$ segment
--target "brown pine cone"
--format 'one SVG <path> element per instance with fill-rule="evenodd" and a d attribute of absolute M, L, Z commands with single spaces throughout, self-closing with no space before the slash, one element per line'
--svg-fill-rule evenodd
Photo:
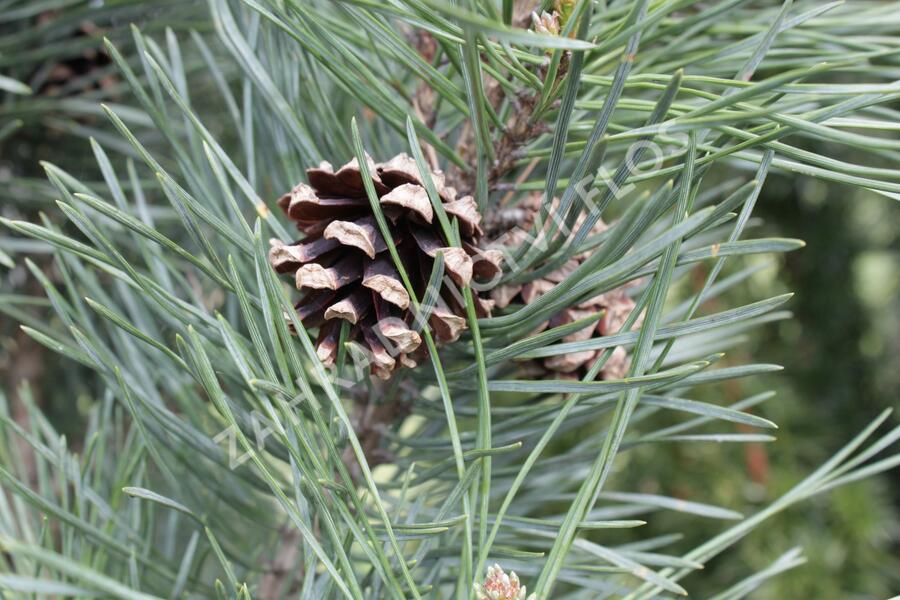
<path fill-rule="evenodd" d="M 414 366 L 425 352 L 409 296 L 382 238 L 365 191 L 356 158 L 336 171 L 326 162 L 307 170 L 309 184 L 301 183 L 277 202 L 305 237 L 293 243 L 271 240 L 270 263 L 280 273 L 291 273 L 303 295 L 295 307 L 303 326 L 319 329 L 316 352 L 324 364 L 332 366 L 337 356 L 341 320 L 351 323 L 349 339 L 359 342 L 368 352 L 372 373 L 385 380 L 400 366 Z M 453 342 L 467 326 L 463 304 L 458 288 L 469 285 L 473 277 L 487 281 L 500 274 L 500 253 L 479 250 L 481 216 L 471 195 L 459 198 L 455 189 L 445 185 L 442 172 L 430 173 L 449 219 L 457 218 L 462 247 L 453 247 L 444 237 L 414 160 L 403 153 L 377 166 L 367 155 L 367 165 L 394 243 L 418 299 L 422 300 L 438 251 L 443 254 L 445 275 L 437 305 L 429 316 L 428 325 L 438 343 Z M 489 316 L 494 301 L 474 295 L 478 317 Z"/>
<path fill-rule="evenodd" d="M 539 327 L 537 332 L 567 324 L 603 311 L 603 317 L 596 323 L 563 338 L 563 342 L 585 341 L 597 335 L 604 336 L 617 334 L 636 305 L 624 290 L 629 286 L 624 286 L 599 295 L 573 306 L 565 308 Z M 488 225 L 488 235 L 503 245 L 515 247 L 527 242 L 528 234 L 537 219 L 541 204 L 542 194 L 537 192 L 528 195 L 515 207 L 506 209 L 496 214 Z M 573 257 L 558 269 L 536 280 L 523 284 L 506 284 L 498 286 L 491 290 L 491 297 L 499 309 L 512 304 L 529 304 L 564 280 L 589 256 L 588 252 Z M 522 365 L 527 372 L 537 377 L 545 377 L 553 374 L 562 378 L 582 378 L 601 351 L 591 350 L 544 358 Z M 625 377 L 631 362 L 624 348 L 616 347 L 599 374 L 604 379 L 617 379 Z M 595 235 L 604 231 L 609 227 L 599 219 L 590 232 Z M 576 232 L 583 221 L 581 216 L 573 228 Z M 640 316 L 633 327 L 639 327 L 644 317 Z M 559 200 L 554 199 L 553 211 Z"/>

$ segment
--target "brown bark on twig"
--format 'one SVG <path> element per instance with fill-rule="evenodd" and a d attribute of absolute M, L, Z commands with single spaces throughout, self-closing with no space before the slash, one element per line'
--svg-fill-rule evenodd
<path fill-rule="evenodd" d="M 535 138 L 548 130 L 546 124 L 539 120 L 533 118 L 541 98 L 540 91 L 527 90 L 511 99 L 512 107 L 510 115 L 499 134 L 494 136 L 493 147 L 494 160 L 488 172 L 488 190 L 496 190 L 501 179 L 515 168 L 522 156 L 522 149 Z M 475 186 L 475 172 L 471 167 L 467 170 L 454 166 L 449 169 L 447 182 L 470 195 Z M 467 123 L 457 142 L 456 152 L 471 165 L 476 162 L 474 129 L 471 123 Z M 484 81 L 485 95 L 494 110 L 499 110 L 505 97 L 502 86 L 492 78 L 485 74 Z M 561 60 L 554 84 L 558 84 L 566 74 L 568 68 L 569 54 L 564 54 Z M 543 80 L 546 76 L 546 65 L 539 68 L 539 75 Z"/>
<path fill-rule="evenodd" d="M 435 108 L 435 92 L 428 84 L 423 81 L 417 87 L 412 99 L 412 105 L 417 117 L 430 129 L 434 129 L 437 116 Z M 414 41 L 414 46 L 423 59 L 432 64 L 437 52 L 437 42 L 431 34 L 424 30 L 417 30 L 413 33 Z M 432 145 L 424 143 L 424 152 L 432 170 L 436 170 L 440 167 L 437 153 Z"/>
<path fill-rule="evenodd" d="M 393 398 L 383 403 L 377 403 L 375 398 L 366 397 L 356 401 L 351 416 L 351 423 L 362 447 L 369 469 L 392 461 L 394 457 L 389 451 L 382 447 L 382 441 L 384 433 L 392 424 L 408 415 L 411 411 L 408 403 L 397 398 Z M 342 455 L 342 459 L 351 476 L 357 481 L 361 475 L 361 469 L 352 450 L 349 446 Z M 378 386 L 382 382 L 375 382 Z"/>

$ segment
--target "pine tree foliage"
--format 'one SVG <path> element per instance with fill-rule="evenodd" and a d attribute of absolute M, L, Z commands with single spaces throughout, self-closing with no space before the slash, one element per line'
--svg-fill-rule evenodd
<path fill-rule="evenodd" d="M 123 102 L 101 107 L 109 124 L 87 132 L 99 179 L 87 179 L 60 164 L 42 163 L 56 203 L 33 221 L 3 219 L 12 235 L 37 241 L 55 255 L 52 272 L 19 255 L 45 292 L 46 301 L 9 295 L 0 305 L 35 340 L 95 374 L 102 384 L 77 452 L 33 405 L 26 426 L 12 419 L 5 398 L 0 406 L 0 589 L 4 595 L 137 598 L 472 598 L 490 564 L 512 570 L 536 598 L 647 598 L 688 593 L 691 576 L 771 517 L 814 495 L 892 468 L 900 459 L 891 449 L 900 434 L 886 413 L 770 506 L 746 516 L 697 498 L 676 498 L 616 488 L 616 457 L 637 447 L 771 441 L 775 423 L 749 412 L 772 396 L 755 395 L 729 406 L 693 399 L 697 391 L 778 369 L 777 365 L 724 362 L 742 331 L 788 317 L 784 295 L 708 313 L 704 304 L 754 275 L 762 255 L 798 250 L 800 240 L 754 237 L 752 211 L 770 170 L 804 174 L 835 184 L 900 195 L 900 172 L 890 167 L 896 157 L 898 8 L 895 2 L 571 1 L 539 3 L 536 27 L 522 2 L 423 0 L 208 0 L 209 32 L 130 31 L 131 40 L 103 46 L 123 90 Z M 365 174 L 366 153 L 377 158 L 409 153 L 423 174 L 439 167 L 457 188 L 473 195 L 485 220 L 499 219 L 530 193 L 541 193 L 545 209 L 529 243 L 510 249 L 502 282 L 528 283 L 589 252 L 570 275 L 538 299 L 478 317 L 472 289 L 462 289 L 466 329 L 459 341 L 436 350 L 424 328 L 429 358 L 383 383 L 369 379 L 352 344 L 341 344 L 334 369 L 323 366 L 292 304 L 294 293 L 268 264 L 268 239 L 295 239 L 275 202 L 324 159 L 338 165 L 355 158 Z M 569 342 L 582 321 L 536 330 L 564 308 L 617 288 L 626 289 L 636 306 L 615 334 Z M 679 547 L 673 535 L 629 544 L 611 543 L 612 530 L 638 529 L 659 510 L 723 522 L 722 533 L 696 548 Z M 582 379 L 529 378 L 520 368 L 524 360 L 599 351 Z M 804 560 L 798 548 L 722 592 L 720 598 L 740 598 Z M 622 378 L 597 379 L 617 347 L 627 348 L 631 364 Z M 698 264 L 710 267 L 699 294 L 673 293 Z M 19 79 L 2 77 L 7 95 L 28 92 Z M 842 159 L 846 147 L 868 154 L 865 165 Z M 438 300 L 427 293 L 413 301 L 426 315 Z M 385 219 L 370 183 L 366 192 L 379 223 Z M 654 418 L 664 412 L 680 417 L 677 425 L 662 427 Z M 438 254 L 430 278 L 440 283 L 446 266 Z M 440 205 L 435 186 L 424 178 L 432 203 Z M 460 223 L 440 222 L 450 240 Z M 602 216 L 611 225 L 599 235 L 593 228 Z M 815 152 L 791 144 L 811 141 Z"/>
<path fill-rule="evenodd" d="M 11 0 L 3 3 L 0 20 L 0 93 L 4 93 L 0 117 L 0 142 L 37 126 L 52 128 L 56 139 L 65 134 L 104 136 L 98 120 L 103 114 L 98 101 L 114 104 L 124 99 L 126 88 L 117 77 L 117 69 L 102 46 L 102 39 L 107 36 L 130 48 L 127 23 L 146 20 L 150 31 L 157 32 L 168 26 L 175 31 L 187 31 L 188 24 L 203 25 L 198 19 L 204 16 L 199 3 L 169 0 L 151 3 L 141 0 L 127 0 L 108 6 L 85 0 L 52 0 L 41 2 Z M 138 113 L 131 113 L 124 104 L 119 109 L 138 120 Z M 190 59 L 187 68 L 198 61 Z"/>

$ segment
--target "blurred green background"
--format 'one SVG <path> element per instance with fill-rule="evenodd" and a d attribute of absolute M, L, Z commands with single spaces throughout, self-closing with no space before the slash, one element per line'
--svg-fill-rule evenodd
<path fill-rule="evenodd" d="M 825 184 L 808 178 L 771 174 L 754 213 L 767 234 L 802 238 L 808 246 L 757 272 L 749 282 L 732 290 L 729 304 L 791 291 L 796 294 L 787 306 L 795 316 L 751 332 L 746 343 L 729 351 L 730 359 L 740 363 L 740 355 L 785 366 L 780 373 L 731 382 L 724 387 L 726 398 L 708 398 L 724 404 L 770 389 L 777 394 L 755 410 L 779 425 L 774 444 L 671 445 L 671 454 L 659 456 L 658 447 L 634 450 L 619 476 L 638 491 L 692 497 L 751 514 L 773 500 L 834 453 L 884 407 L 897 407 L 900 391 L 900 215 L 894 202 L 874 193 Z M 809 563 L 778 577 L 755 593 L 754 598 L 815 598 L 819 599 L 890 598 L 900 591 L 900 478 L 890 474 L 842 488 L 780 515 L 739 544 L 733 553 L 707 566 L 706 571 L 692 577 L 688 588 L 700 598 L 739 578 L 742 572 L 764 569 L 778 555 L 800 545 Z M 721 529 L 714 523 L 697 519 L 694 544 L 701 543 Z M 664 521 L 655 520 L 659 535 L 668 529 Z"/>
<path fill-rule="evenodd" d="M 900 211 L 893 200 L 862 190 L 828 185 L 810 178 L 771 174 L 755 211 L 766 234 L 804 238 L 807 248 L 787 255 L 730 292 L 729 305 L 737 305 L 791 290 L 796 294 L 788 306 L 796 316 L 750 333 L 747 342 L 730 352 L 737 363 L 744 354 L 785 366 L 784 372 L 734 383 L 719 402 L 732 402 L 762 390 L 776 389 L 778 395 L 757 410 L 780 425 L 773 444 L 670 445 L 670 452 L 661 456 L 656 446 L 630 451 L 617 476 L 621 488 L 695 498 L 750 514 L 768 503 L 820 464 L 886 406 L 898 406 L 900 388 Z M 778 555 L 800 544 L 810 562 L 777 578 L 757 593 L 758 598 L 886 598 L 900 592 L 900 480 L 887 476 L 851 485 L 782 515 L 741 542 L 734 552 L 689 580 L 689 588 L 700 598 L 753 570 L 763 569 Z M 105 64 L 59 96 L 39 94 L 27 99 L 0 96 L 0 127 L 15 120 L 18 128 L 0 141 L 0 215 L 9 218 L 38 220 L 40 211 L 55 208 L 37 159 L 55 161 L 80 178 L 97 179 L 84 136 L 102 134 L 95 103 L 119 99 L 119 83 L 100 88 L 92 83 L 110 73 Z M 40 347 L 17 330 L 15 306 L 8 305 L 0 319 L 0 386 L 21 402 L 15 391 L 29 380 L 34 398 L 55 424 L 76 446 L 84 412 L 96 394 L 90 374 Z M 86 42 L 81 38 L 52 50 L 26 54 L 32 62 L 16 67 L 27 74 L 50 64 L 81 56 Z M 0 267 L 0 294 L 33 294 L 38 292 L 20 261 L 14 268 Z M 10 237 L 0 231 L 0 249 L 13 256 L 28 255 L 47 269 L 53 269 L 40 248 Z M 697 518 L 689 545 L 706 539 L 721 529 L 721 524 Z M 671 529 L 662 517 L 650 526 L 662 533 Z M 97 48 L 103 30 L 88 37 Z"/>

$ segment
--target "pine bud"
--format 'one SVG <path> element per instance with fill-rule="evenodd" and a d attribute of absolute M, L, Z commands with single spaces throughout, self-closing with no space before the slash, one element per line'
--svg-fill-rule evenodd
<path fill-rule="evenodd" d="M 561 27 L 565 27 L 575 8 L 576 0 L 556 0 L 555 5 L 555 11 L 559 16 L 559 20 Z"/>
<path fill-rule="evenodd" d="M 526 600 L 527 591 L 525 586 L 521 586 L 518 576 L 513 571 L 508 576 L 499 565 L 495 564 L 487 569 L 487 574 L 484 583 L 480 585 L 475 584 L 474 589 L 476 600 Z M 536 600 L 536 595 L 532 594 L 527 600 Z"/>
<path fill-rule="evenodd" d="M 559 13 L 555 11 L 551 14 L 543 10 L 539 16 L 536 10 L 531 15 L 534 32 L 542 34 L 558 36 L 561 30 L 560 25 Z"/>

